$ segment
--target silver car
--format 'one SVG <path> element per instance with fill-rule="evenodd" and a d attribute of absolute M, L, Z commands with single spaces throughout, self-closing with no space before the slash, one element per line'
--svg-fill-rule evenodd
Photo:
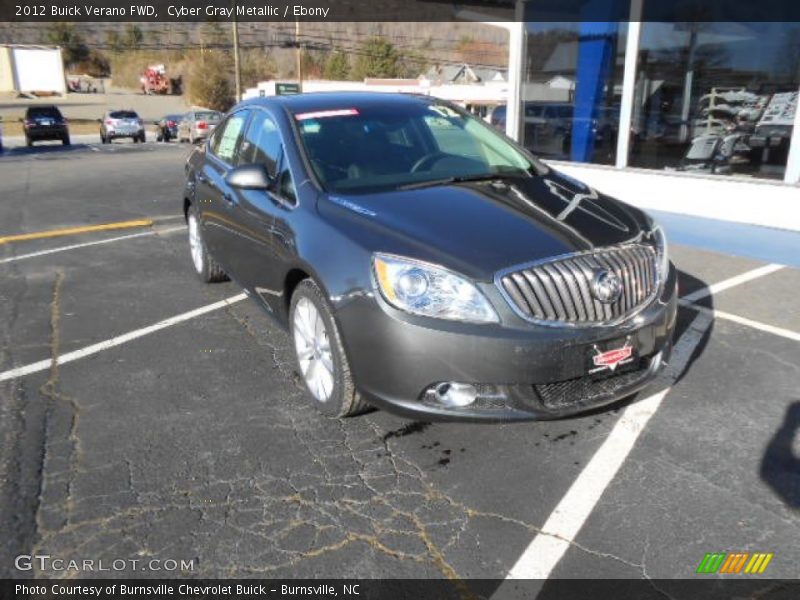
<path fill-rule="evenodd" d="M 144 143 L 146 139 L 144 122 L 135 111 L 129 110 L 113 110 L 105 113 L 101 122 L 100 129 L 100 135 L 102 144 L 111 143 L 112 139 L 125 137 L 132 138 L 134 142 Z"/>
<path fill-rule="evenodd" d="M 193 143 L 207 138 L 222 118 L 222 113 L 216 111 L 206 110 L 195 110 L 187 112 L 178 125 L 178 132 L 177 137 L 179 142 L 187 141 Z"/>

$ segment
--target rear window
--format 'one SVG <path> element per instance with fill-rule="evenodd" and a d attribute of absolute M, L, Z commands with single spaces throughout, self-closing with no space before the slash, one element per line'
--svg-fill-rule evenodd
<path fill-rule="evenodd" d="M 55 107 L 50 106 L 48 107 L 28 107 L 28 117 L 42 117 L 61 118 L 61 114 L 59 110 Z"/>
<path fill-rule="evenodd" d="M 138 115 L 135 111 L 114 111 L 109 114 L 110 118 L 115 119 L 137 119 Z"/>
<path fill-rule="evenodd" d="M 196 120 L 215 121 L 219 121 L 221 118 L 221 113 L 215 112 L 199 112 L 195 113 Z"/>

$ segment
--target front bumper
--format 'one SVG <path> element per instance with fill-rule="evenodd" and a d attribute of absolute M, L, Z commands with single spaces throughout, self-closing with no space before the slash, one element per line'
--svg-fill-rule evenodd
<path fill-rule="evenodd" d="M 672 265 L 660 296 L 636 315 L 615 326 L 583 328 L 549 327 L 524 322 L 509 311 L 501 310 L 501 324 L 468 324 L 413 316 L 388 306 L 377 293 L 363 295 L 337 307 L 336 317 L 342 332 L 351 369 L 360 392 L 374 405 L 417 419 L 503 420 L 560 418 L 616 402 L 646 387 L 657 375 L 669 358 L 677 308 L 677 276 Z M 606 374 L 603 380 L 587 375 L 587 353 L 593 346 L 623 340 L 634 347 L 639 359 L 622 371 Z M 449 382 L 470 383 L 480 391 L 476 401 L 465 407 L 449 407 L 437 401 L 431 391 L 439 384 Z M 489 298 L 498 309 L 508 307 L 499 295 Z"/>

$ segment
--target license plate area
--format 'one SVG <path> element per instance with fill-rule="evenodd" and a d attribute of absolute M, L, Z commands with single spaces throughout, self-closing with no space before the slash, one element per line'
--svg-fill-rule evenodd
<path fill-rule="evenodd" d="M 634 340 L 630 337 L 598 342 L 587 347 L 585 361 L 585 372 L 594 379 L 602 379 L 635 369 L 639 363 L 639 353 Z"/>

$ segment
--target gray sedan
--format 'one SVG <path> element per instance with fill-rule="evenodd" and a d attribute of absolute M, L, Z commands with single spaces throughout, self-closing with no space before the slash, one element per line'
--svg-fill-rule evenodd
<path fill-rule="evenodd" d="M 178 125 L 178 132 L 177 137 L 179 142 L 187 141 L 193 143 L 207 138 L 222 118 L 222 114 L 220 112 L 208 110 L 196 110 L 187 112 Z"/>

